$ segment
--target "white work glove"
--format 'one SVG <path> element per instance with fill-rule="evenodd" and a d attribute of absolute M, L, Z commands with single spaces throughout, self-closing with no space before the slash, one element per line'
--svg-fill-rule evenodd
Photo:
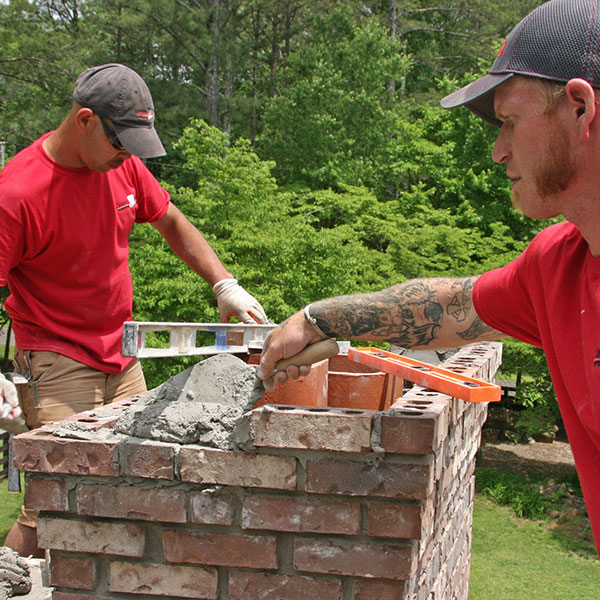
<path fill-rule="evenodd" d="M 267 323 L 268 319 L 264 310 L 259 302 L 239 285 L 237 279 L 232 278 L 222 280 L 216 283 L 211 290 L 216 294 L 221 322 L 227 322 L 232 315 L 237 316 L 243 323 Z"/>
<path fill-rule="evenodd" d="M 21 412 L 19 405 L 17 391 L 15 385 L 2 374 L 0 372 L 0 417 L 9 417 L 11 414 L 14 418 L 20 416 Z"/>
<path fill-rule="evenodd" d="M 19 433 L 27 430 L 24 420 L 21 417 L 22 412 L 19 404 L 18 397 L 15 385 L 0 373 L 0 428 L 11 433 Z"/>

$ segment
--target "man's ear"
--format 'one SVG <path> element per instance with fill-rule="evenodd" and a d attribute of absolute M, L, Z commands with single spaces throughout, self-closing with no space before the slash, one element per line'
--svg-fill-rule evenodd
<path fill-rule="evenodd" d="M 596 95 L 593 87 L 585 80 L 576 78 L 568 81 L 566 85 L 566 93 L 569 104 L 570 112 L 578 127 L 580 136 L 587 141 L 590 136 L 590 129 L 597 112 Z"/>
<path fill-rule="evenodd" d="M 87 130 L 91 126 L 95 126 L 94 119 L 94 112 L 90 108 L 84 107 L 79 107 L 76 111 L 75 117 L 75 121 L 78 129 L 81 131 Z"/>

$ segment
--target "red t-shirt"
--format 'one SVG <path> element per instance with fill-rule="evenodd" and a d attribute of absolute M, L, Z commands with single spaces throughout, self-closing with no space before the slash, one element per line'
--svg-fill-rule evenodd
<path fill-rule="evenodd" d="M 490 326 L 510 336 L 544 348 L 554 387 L 577 467 L 597 546 L 600 553 L 600 258 L 592 257 L 587 243 L 573 224 L 565 222 L 549 227 L 537 235 L 522 255 L 507 266 L 484 274 L 476 283 L 474 290 L 474 305 L 479 316 Z"/>
<path fill-rule="evenodd" d="M 58 352 L 106 373 L 120 373 L 133 359 L 121 356 L 123 322 L 132 318 L 132 284 L 128 261 L 128 237 L 134 222 L 153 222 L 165 215 L 170 198 L 138 157 L 133 156 L 120 167 L 104 173 L 61 166 L 50 159 L 41 146 L 46 134 L 14 157 L 0 173 L 0 286 L 8 283 L 11 293 L 5 304 L 12 319 L 17 346 L 24 350 L 44 350 Z"/>

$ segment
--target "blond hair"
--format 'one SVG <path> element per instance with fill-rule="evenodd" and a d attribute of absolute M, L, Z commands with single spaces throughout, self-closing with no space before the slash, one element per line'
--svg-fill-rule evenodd
<path fill-rule="evenodd" d="M 540 78 L 536 78 L 536 82 L 538 86 L 546 105 L 545 109 L 545 113 L 550 113 L 557 108 L 561 101 L 566 98 L 566 88 L 564 83 L 544 79 Z"/>
<path fill-rule="evenodd" d="M 548 80 L 540 78 L 536 78 L 541 93 L 546 105 L 545 112 L 546 114 L 550 113 L 557 108 L 560 103 L 566 98 L 566 87 L 565 83 Z M 600 90 L 594 87 L 596 102 L 600 104 Z"/>

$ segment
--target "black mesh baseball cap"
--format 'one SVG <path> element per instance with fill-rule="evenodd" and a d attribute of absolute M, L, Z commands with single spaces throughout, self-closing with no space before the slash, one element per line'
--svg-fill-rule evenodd
<path fill-rule="evenodd" d="M 84 107 L 89 108 L 99 116 L 110 120 L 121 143 L 127 151 L 142 158 L 150 158 L 165 155 L 165 150 L 154 127 L 155 114 L 151 94 L 143 79 L 132 69 L 117 63 L 110 63 L 87 69 L 78 77 L 73 95 L 74 101 Z"/>
<path fill-rule="evenodd" d="M 500 127 L 502 123 L 495 117 L 494 104 L 494 89 L 515 75 L 530 76 L 564 83 L 574 78 L 584 79 L 594 87 L 600 87 L 600 0 L 551 0 L 535 9 L 518 24 L 508 36 L 488 74 L 442 99 L 441 106 L 448 109 L 464 106 L 483 119 L 493 125 Z"/>

